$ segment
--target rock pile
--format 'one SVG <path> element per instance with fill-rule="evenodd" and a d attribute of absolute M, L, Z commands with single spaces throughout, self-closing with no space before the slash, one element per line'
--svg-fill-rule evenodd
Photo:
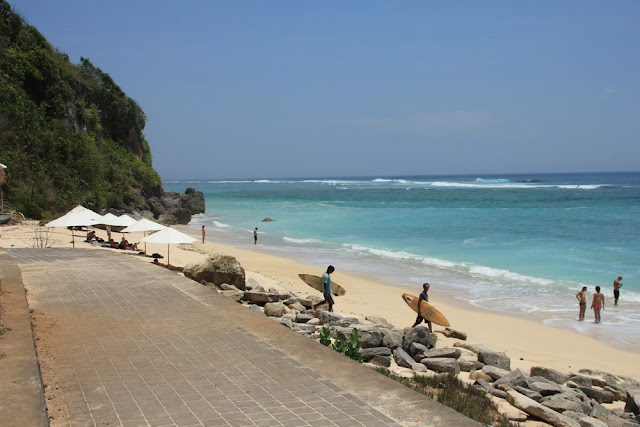
<path fill-rule="evenodd" d="M 630 378 L 594 370 L 583 369 L 567 374 L 541 366 L 532 367 L 528 373 L 520 369 L 511 370 L 511 360 L 505 353 L 493 351 L 485 346 L 466 342 L 467 334 L 448 328 L 439 332 L 446 336 L 461 339 L 450 347 L 436 348 L 437 336 L 424 326 L 401 329 L 396 328 L 380 316 L 360 319 L 318 309 L 312 310 L 312 303 L 319 301 L 300 297 L 291 292 L 281 293 L 274 289 L 266 290 L 258 285 L 244 284 L 244 269 L 242 287 L 213 282 L 220 292 L 247 306 L 268 316 L 285 326 L 314 339 L 319 339 L 319 328 L 328 327 L 334 339 L 347 340 L 355 327 L 360 331 L 362 347 L 361 354 L 364 361 L 373 366 L 400 370 L 405 377 L 438 373 L 465 374 L 461 378 L 491 394 L 502 414 L 513 421 L 537 420 L 556 426 L 636 426 L 640 424 L 640 383 Z M 625 406 L 609 409 L 604 406 L 617 401 L 625 402 Z M 189 265 L 185 270 L 185 276 L 191 270 Z"/>

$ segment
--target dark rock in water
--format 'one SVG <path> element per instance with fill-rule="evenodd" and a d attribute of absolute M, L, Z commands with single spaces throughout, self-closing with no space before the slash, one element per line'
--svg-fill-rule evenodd
<path fill-rule="evenodd" d="M 183 195 L 175 192 L 165 192 L 158 196 L 154 196 L 147 199 L 145 203 L 135 209 L 143 211 L 150 211 L 154 219 L 167 225 L 182 224 L 188 224 L 191 220 L 192 215 L 205 212 L 205 203 L 203 193 L 192 188 L 188 188 Z"/>
<path fill-rule="evenodd" d="M 204 262 L 197 264 L 191 264 L 185 267 L 184 272 L 185 276 L 199 283 L 203 281 L 215 284 L 217 287 L 224 283 L 232 285 L 241 290 L 245 290 L 245 271 L 237 260 L 233 257 L 226 255 L 216 254 L 211 256 Z"/>
<path fill-rule="evenodd" d="M 193 188 L 187 188 L 184 193 L 181 197 L 181 202 L 182 207 L 186 209 L 193 215 L 205 212 L 205 203 L 204 194 L 200 191 Z"/>
<path fill-rule="evenodd" d="M 276 221 L 276 220 L 269 218 L 265 218 L 261 221 L 264 222 L 272 222 Z"/>

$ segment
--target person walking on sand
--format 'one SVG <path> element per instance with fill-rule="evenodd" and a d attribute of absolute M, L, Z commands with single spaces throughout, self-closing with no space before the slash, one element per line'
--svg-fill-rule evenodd
<path fill-rule="evenodd" d="M 596 323 L 600 323 L 601 319 L 600 313 L 604 308 L 604 295 L 600 291 L 601 289 L 599 285 L 595 287 L 596 292 L 593 297 L 591 308 L 594 310 L 595 320 Z"/>
<path fill-rule="evenodd" d="M 202 225 L 202 242 L 204 245 L 205 241 L 205 236 L 206 234 L 205 225 Z"/>
<path fill-rule="evenodd" d="M 332 265 L 329 265 L 326 271 L 322 276 L 323 292 L 324 300 L 316 304 L 312 304 L 312 309 L 315 310 L 317 306 L 326 303 L 328 306 L 328 311 L 332 312 L 333 310 L 334 301 L 332 295 L 331 279 L 330 275 L 336 270 Z"/>
<path fill-rule="evenodd" d="M 418 314 L 414 324 L 413 323 L 412 328 L 415 327 L 423 321 L 426 321 L 427 324 L 431 333 L 433 333 L 432 324 L 429 320 L 424 319 L 419 312 L 421 304 L 423 300 L 429 303 L 428 291 L 431 286 L 427 283 L 423 283 L 423 290 L 420 294 L 418 302 Z"/>
<path fill-rule="evenodd" d="M 258 236 L 258 228 L 256 227 L 253 232 L 254 240 L 254 245 L 257 244 Z"/>
<path fill-rule="evenodd" d="M 576 294 L 576 298 L 578 299 L 579 303 L 579 316 L 578 320 L 580 321 L 584 320 L 585 316 L 586 308 L 586 294 L 587 288 L 588 287 L 584 286 L 581 291 Z"/>
<path fill-rule="evenodd" d="M 620 293 L 620 288 L 624 285 L 620 282 L 623 278 L 620 275 L 615 281 L 614 279 L 613 285 L 614 305 L 617 305 Z"/>

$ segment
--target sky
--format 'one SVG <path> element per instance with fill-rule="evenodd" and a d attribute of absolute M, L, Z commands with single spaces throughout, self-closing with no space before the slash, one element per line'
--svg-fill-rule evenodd
<path fill-rule="evenodd" d="M 148 119 L 145 134 L 153 154 L 153 165 L 164 180 L 185 179 L 428 175 L 616 171 L 639 171 L 640 147 L 640 1 L 625 1 L 336 1 L 276 0 L 272 1 L 142 0 L 9 0 L 10 4 L 56 48 L 69 55 L 74 64 L 84 57 L 108 74 L 143 109 Z"/>

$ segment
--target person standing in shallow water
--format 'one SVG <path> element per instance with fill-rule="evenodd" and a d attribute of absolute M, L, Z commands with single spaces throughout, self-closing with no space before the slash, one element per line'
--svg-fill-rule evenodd
<path fill-rule="evenodd" d="M 205 243 L 205 236 L 206 234 L 205 225 L 202 225 L 202 243 Z"/>
<path fill-rule="evenodd" d="M 601 289 L 599 285 L 595 287 L 596 292 L 593 297 L 591 308 L 594 310 L 595 320 L 596 323 L 600 323 L 601 319 L 600 313 L 604 308 L 604 295 L 600 291 Z"/>
<path fill-rule="evenodd" d="M 257 244 L 258 236 L 258 228 L 256 227 L 253 232 L 254 240 L 254 245 Z"/>
<path fill-rule="evenodd" d="M 614 305 L 617 305 L 620 293 L 620 288 L 624 285 L 620 282 L 623 278 L 620 275 L 615 281 L 614 279 L 613 285 Z"/>
<path fill-rule="evenodd" d="M 576 298 L 578 299 L 579 303 L 579 316 L 578 320 L 584 320 L 585 316 L 586 308 L 586 296 L 587 286 L 583 287 L 581 291 L 576 294 Z"/>
<path fill-rule="evenodd" d="M 334 301 L 332 295 L 331 279 L 330 275 L 336 270 L 332 265 L 329 265 L 326 271 L 322 276 L 323 291 L 324 299 L 323 301 L 317 303 L 312 305 L 312 309 L 315 310 L 317 306 L 326 303 L 328 306 L 328 311 L 332 312 L 333 310 Z"/>
<path fill-rule="evenodd" d="M 431 322 L 423 318 L 419 313 L 420 307 L 423 300 L 427 302 L 429 302 L 428 291 L 430 287 L 429 283 L 424 283 L 423 286 L 423 290 L 420 295 L 419 297 L 418 304 L 418 314 L 415 322 L 412 326 L 412 328 L 416 326 L 422 322 L 424 320 L 427 324 L 431 333 L 433 333 L 432 324 Z"/>

